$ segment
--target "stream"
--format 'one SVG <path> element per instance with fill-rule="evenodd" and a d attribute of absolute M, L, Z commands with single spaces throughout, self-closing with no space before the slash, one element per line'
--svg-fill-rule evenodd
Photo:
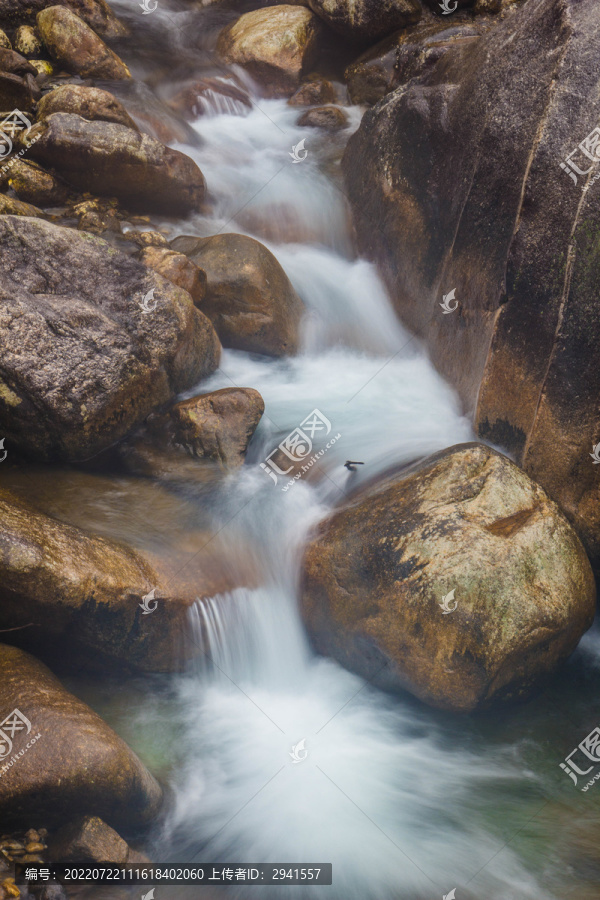
<path fill-rule="evenodd" d="M 597 713 L 583 700 L 600 690 L 600 634 L 593 630 L 544 693 L 522 706 L 464 718 L 433 711 L 409 696 L 389 697 L 311 649 L 297 607 L 301 555 L 310 529 L 355 487 L 378 473 L 474 437 L 455 395 L 434 369 L 420 345 L 399 323 L 373 265 L 353 255 L 350 216 L 338 167 L 345 141 L 360 122 L 362 109 L 348 108 L 349 129 L 336 136 L 295 125 L 300 112 L 281 100 L 266 100 L 240 71 L 236 76 L 252 96 L 252 108 L 217 97 L 191 125 L 195 138 L 170 144 L 195 159 L 205 175 L 213 203 L 209 214 L 161 223 L 169 235 L 238 232 L 257 238 L 275 254 L 306 306 L 300 354 L 280 361 L 226 349 L 218 371 L 184 396 L 235 385 L 259 390 L 267 409 L 249 449 L 246 465 L 217 485 L 177 485 L 169 516 L 157 509 L 132 515 L 128 499 L 137 495 L 136 478 L 122 478 L 119 489 L 86 499 L 75 481 L 69 495 L 73 522 L 84 505 L 87 529 L 140 543 L 148 526 L 174 544 L 184 516 L 201 521 L 232 554 L 250 556 L 260 576 L 257 587 L 240 587 L 196 605 L 190 617 L 190 632 L 206 655 L 184 675 L 98 681 L 86 676 L 66 679 L 68 687 L 89 703 L 123 736 L 172 793 L 169 811 L 146 851 L 155 862 L 333 863 L 333 887 L 252 887 L 239 883 L 219 890 L 219 896 L 347 900 L 434 900 L 456 889 L 456 900 L 591 899 L 588 845 L 599 824 L 597 797 L 577 791 L 558 764 L 597 723 Z M 183 5 L 142 17 L 131 2 L 119 1 L 114 10 L 133 27 L 133 39 L 120 50 L 138 82 L 119 94 L 132 114 L 157 115 L 174 82 L 193 64 L 195 75 L 228 76 L 210 60 L 215 34 L 231 14 L 209 9 L 192 19 Z M 332 426 L 328 439 L 340 435 L 305 476 L 284 491 L 261 467 L 273 448 L 316 410 Z M 214 896 L 217 889 L 156 888 L 156 898 Z M 299 164 L 289 155 L 303 138 L 309 155 Z M 348 458 L 364 463 L 356 473 L 343 468 Z M 159 613 L 144 620 L 145 628 L 160 627 Z M 56 489 L 70 480 L 65 472 Z"/>

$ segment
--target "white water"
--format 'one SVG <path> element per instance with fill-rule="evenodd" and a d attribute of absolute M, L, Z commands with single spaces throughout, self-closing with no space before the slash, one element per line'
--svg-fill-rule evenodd
<path fill-rule="evenodd" d="M 457 898 L 550 898 L 548 890 L 541 891 L 511 848 L 504 846 L 512 834 L 492 829 L 485 813 L 485 792 L 536 782 L 523 768 L 517 749 L 490 747 L 486 757 L 471 751 L 459 738 L 451 740 L 429 712 L 411 699 L 388 698 L 330 660 L 315 657 L 308 644 L 297 609 L 298 572 L 307 532 L 345 493 L 349 482 L 473 437 L 454 397 L 416 344 L 398 323 L 372 266 L 350 258 L 344 196 L 322 171 L 340 151 L 314 132 L 293 126 L 298 114 L 283 102 L 259 100 L 260 107 L 243 116 L 226 114 L 200 119 L 195 126 L 205 142 L 201 151 L 182 146 L 202 167 L 215 200 L 214 217 L 184 223 L 178 233 L 212 234 L 220 230 L 253 233 L 247 221 L 281 223 L 312 235 L 312 243 L 269 243 L 307 306 L 302 354 L 279 362 L 228 350 L 216 375 L 201 386 L 204 391 L 233 384 L 259 389 L 266 402 L 266 413 L 251 446 L 248 466 L 229 478 L 212 503 L 213 528 L 229 541 L 232 555 L 251 544 L 264 577 L 258 590 L 241 588 L 195 609 L 191 628 L 215 665 L 204 664 L 180 681 L 176 703 L 180 765 L 176 778 L 174 806 L 161 841 L 182 861 L 334 863 L 333 888 L 268 888 L 272 897 L 326 896 L 338 900 L 437 898 L 457 887 Z M 296 483 L 287 493 L 274 485 L 257 464 L 316 407 L 342 437 L 319 462 L 321 477 Z M 305 136 L 309 159 L 295 166 L 287 154 Z M 289 751 L 304 738 L 308 756 L 294 764 Z M 366 462 L 359 475 L 350 475 L 342 464 L 349 458 Z M 230 892 L 258 899 L 255 889 L 238 885 Z"/>

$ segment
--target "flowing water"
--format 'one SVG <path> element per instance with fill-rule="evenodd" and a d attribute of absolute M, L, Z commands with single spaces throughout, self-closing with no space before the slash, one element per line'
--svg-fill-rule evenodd
<path fill-rule="evenodd" d="M 373 266 L 353 256 L 348 211 L 338 168 L 343 144 L 360 120 L 360 110 L 349 109 L 349 130 L 334 138 L 295 125 L 299 112 L 280 100 L 262 100 L 246 76 L 236 75 L 253 96 L 253 107 L 209 97 L 193 127 L 195 138 L 173 145 L 196 159 L 211 190 L 212 212 L 168 227 L 171 235 L 243 232 L 264 241 L 276 255 L 306 305 L 301 352 L 293 358 L 274 360 L 226 350 L 218 373 L 187 394 L 235 385 L 259 389 L 267 407 L 243 468 L 209 491 L 177 487 L 182 503 L 197 508 L 232 556 L 250 552 L 260 573 L 259 587 L 239 588 L 196 605 L 189 622 L 195 638 L 207 655 L 186 675 L 93 688 L 82 679 L 74 684 L 171 786 L 172 805 L 150 852 L 155 861 L 333 863 L 333 887 L 249 888 L 240 883 L 220 891 L 241 898 L 329 897 L 335 900 L 416 900 L 440 897 L 455 888 L 457 899 L 585 897 L 590 875 L 578 854 L 585 837 L 599 828 L 592 795 L 579 794 L 557 765 L 597 721 L 587 700 L 600 685 L 600 640 L 593 634 L 545 694 L 521 708 L 461 719 L 428 709 L 409 697 L 389 697 L 310 649 L 297 608 L 300 559 L 309 530 L 357 484 L 379 472 L 473 437 L 452 391 L 435 372 L 422 349 L 399 324 Z M 335 442 L 304 477 L 285 490 L 285 478 L 275 484 L 260 465 L 277 444 L 316 409 L 330 424 Z M 205 28 L 190 32 L 188 11 L 158 12 L 152 23 L 135 21 L 141 47 L 158 42 L 208 68 L 207 50 L 220 15 L 208 9 Z M 294 164 L 289 153 L 305 137 L 308 158 Z M 197 888 L 168 888 L 160 896 L 196 897 Z M 157 75 L 153 97 L 164 97 L 169 78 Z M 141 52 L 133 73 L 148 75 L 148 58 Z M 347 458 L 365 463 L 357 474 L 343 468 Z M 130 23 L 136 16 L 125 2 L 115 5 Z M 114 508 L 114 534 L 123 514 Z M 160 627 L 152 616 L 144 627 Z"/>

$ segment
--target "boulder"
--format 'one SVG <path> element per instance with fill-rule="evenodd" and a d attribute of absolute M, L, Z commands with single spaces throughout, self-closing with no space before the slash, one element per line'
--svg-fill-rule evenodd
<path fill-rule="evenodd" d="M 144 247 L 139 256 L 140 261 L 145 265 L 176 285 L 187 291 L 198 308 L 202 308 L 202 304 L 206 295 L 206 273 L 192 262 L 188 257 L 171 249 L 167 246 L 154 246 L 150 245 Z"/>
<path fill-rule="evenodd" d="M 348 38 L 364 42 L 376 40 L 400 28 L 404 28 L 419 21 L 423 12 L 419 0 L 308 0 L 308 6 L 333 29 Z"/>
<path fill-rule="evenodd" d="M 203 645 L 189 638 L 190 612 L 197 601 L 251 583 L 253 574 L 241 547 L 236 559 L 208 528 L 199 528 L 186 504 L 149 481 L 93 475 L 42 469 L 3 474 L 0 489 L 0 629 L 9 629 L 5 638 L 67 672 L 84 668 L 98 672 L 169 672 L 181 670 L 189 660 L 203 657 Z"/>
<path fill-rule="evenodd" d="M 600 504 L 598 500 L 598 472 L 590 455 L 600 440 L 597 400 L 600 390 L 600 368 L 597 364 L 600 320 L 596 314 L 597 273 L 600 269 L 600 216 L 596 122 L 600 121 L 600 21 L 595 0 L 541 0 L 520 5 L 478 40 L 450 51 L 430 70 L 394 92 L 367 114 L 346 150 L 344 168 L 362 251 L 378 262 L 402 320 L 425 341 L 436 367 L 457 387 L 481 437 L 503 447 L 548 491 L 575 525 L 595 565 L 600 565 Z M 439 304 L 453 289 L 459 305 L 453 314 L 444 315 Z M 582 175 L 567 165 L 569 156 Z"/>
<path fill-rule="evenodd" d="M 83 77 L 117 81 L 131 78 L 131 73 L 123 62 L 84 21 L 65 6 L 52 6 L 44 9 L 37 15 L 37 24 L 43 42 L 51 57 L 68 71 Z"/>
<path fill-rule="evenodd" d="M 211 77 L 202 79 L 195 79 L 180 87 L 168 103 L 170 107 L 188 118 L 195 118 L 208 112 L 221 112 L 245 114 L 252 108 L 252 102 L 247 91 L 242 84 L 232 79 L 221 77 Z"/>
<path fill-rule="evenodd" d="M 33 106 L 40 94 L 39 90 L 31 74 L 27 76 L 23 77 L 13 74 L 0 72 L 0 107 L 7 112 L 15 108 L 21 111 L 29 111 Z"/>
<path fill-rule="evenodd" d="M 68 189 L 62 181 L 33 162 L 20 159 L 14 162 L 9 171 L 9 184 L 20 200 L 26 203 L 44 207 L 60 205 L 65 202 L 68 194 Z"/>
<path fill-rule="evenodd" d="M 138 131 L 136 124 L 127 112 L 121 102 L 110 93 L 100 89 L 81 85 L 67 84 L 54 89 L 43 96 L 37 107 L 37 117 L 40 121 L 55 113 L 67 113 L 74 114 L 91 121 L 99 120 L 116 123 Z"/>
<path fill-rule="evenodd" d="M 40 459 L 86 459 L 114 443 L 140 424 L 149 413 L 215 370 L 218 365 L 220 346 L 210 321 L 194 307 L 190 295 L 100 239 L 37 219 L 5 216 L 0 218 L 0 240 L 3 250 L 3 270 L 0 279 L 0 328 L 3 334 L 3 350 L 0 362 L 0 432 L 15 450 Z"/>
<path fill-rule="evenodd" d="M 308 9 L 299 6 L 281 5 L 246 13 L 233 23 L 225 27 L 219 35 L 217 50 L 223 62 L 242 66 L 258 81 L 268 96 L 288 96 L 296 90 L 303 74 L 310 70 L 317 58 L 323 27 L 319 20 Z"/>
<path fill-rule="evenodd" d="M 151 465 L 156 470 L 152 473 L 160 477 L 176 469 L 177 457 L 214 462 L 222 469 L 236 467 L 243 464 L 247 447 L 264 412 L 264 402 L 258 391 L 248 388 L 227 388 L 196 396 L 176 404 L 165 413 L 151 415 L 139 433 L 128 442 L 124 457 L 134 469 L 148 475 Z"/>
<path fill-rule="evenodd" d="M 29 73 L 35 77 L 37 73 L 35 69 L 27 59 L 18 52 L 8 49 L 0 48 L 0 71 L 23 76 Z"/>
<path fill-rule="evenodd" d="M 127 35 L 128 31 L 115 15 L 106 0 L 56 0 L 52 5 L 64 6 L 77 15 L 99 35 L 109 40 Z M 10 21 L 21 21 L 25 19 L 33 19 L 49 5 L 49 0 L 0 0 L 0 20 Z"/>
<path fill-rule="evenodd" d="M 44 212 L 33 205 L 8 196 L 4 194 L 0 194 L 0 215 L 35 217 L 44 218 Z"/>
<path fill-rule="evenodd" d="M 394 89 L 429 70 L 448 50 L 477 39 L 489 26 L 485 23 L 434 21 L 428 19 L 386 38 L 366 51 L 346 69 L 345 74 L 351 103 L 373 105 Z"/>
<path fill-rule="evenodd" d="M 19 53 L 26 57 L 39 57 L 42 52 L 42 43 L 35 29 L 29 25 L 23 25 L 16 29 L 14 41 L 15 43 L 14 49 Z"/>
<path fill-rule="evenodd" d="M 281 266 L 271 252 L 259 242 L 246 236 L 234 234 L 222 234 L 207 238 L 181 236 L 171 241 L 171 248 L 186 255 L 207 274 L 207 292 L 201 309 L 212 321 L 223 346 L 277 357 L 296 353 L 299 346 L 301 321 L 304 307 Z"/>
<path fill-rule="evenodd" d="M 297 124 L 302 127 L 307 127 L 320 128 L 329 131 L 337 131 L 345 128 L 348 124 L 348 116 L 343 110 L 335 106 L 326 106 L 324 107 L 316 107 L 305 112 L 299 119 Z"/>
<path fill-rule="evenodd" d="M 303 565 L 301 611 L 316 648 L 384 689 L 409 691 L 433 707 L 458 712 L 480 711 L 498 703 L 526 699 L 567 658 L 592 623 L 595 611 L 595 582 L 586 554 L 572 527 L 544 491 L 506 457 L 481 444 L 461 444 L 437 454 L 402 473 L 388 476 L 365 490 L 322 523 L 307 547 Z"/>
<path fill-rule="evenodd" d="M 61 828 L 52 838 L 49 850 L 49 855 L 53 862 L 62 864 L 77 863 L 99 863 L 108 862 L 119 865 L 126 864 L 129 853 L 129 847 L 127 843 L 117 832 L 96 816 L 83 815 L 79 817 Z"/>
<path fill-rule="evenodd" d="M 116 197 L 133 208 L 159 212 L 171 215 L 184 215 L 202 210 L 207 187 L 200 169 L 187 155 L 167 147 L 151 137 L 119 124 L 102 121 L 89 121 L 79 116 L 65 113 L 54 113 L 32 129 L 31 136 L 37 139 L 28 154 L 44 165 L 56 168 L 71 185 L 79 190 L 93 192 L 103 196 Z"/>
<path fill-rule="evenodd" d="M 114 825 L 132 828 L 150 824 L 159 812 L 163 795 L 158 784 L 139 759 L 108 725 L 85 704 L 68 692 L 48 669 L 33 657 L 16 648 L 0 644 L 0 707 L 3 711 L 0 792 L 0 814 L 4 823 L 27 824 L 34 819 L 52 824 L 73 816 L 84 814 L 97 815 Z"/>
<path fill-rule="evenodd" d="M 289 105 L 294 106 L 319 106 L 336 102 L 336 95 L 333 83 L 325 79 L 318 78 L 301 84 L 299 88 L 288 101 Z"/>

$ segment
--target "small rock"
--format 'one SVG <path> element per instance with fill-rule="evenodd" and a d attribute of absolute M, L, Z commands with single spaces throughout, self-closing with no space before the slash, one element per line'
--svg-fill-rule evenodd
<path fill-rule="evenodd" d="M 38 854 L 32 854 L 28 853 L 23 855 L 20 861 L 24 864 L 44 864 L 44 858 Z"/>
<path fill-rule="evenodd" d="M 206 295 L 206 273 L 183 254 L 165 247 L 147 246 L 138 257 L 142 263 L 160 274 L 189 293 L 197 307 L 202 309 L 202 303 Z"/>
<path fill-rule="evenodd" d="M 330 131 L 336 131 L 345 128 L 348 124 L 348 115 L 341 109 L 334 106 L 313 108 L 305 112 L 298 121 L 298 126 L 321 128 Z"/>
<path fill-rule="evenodd" d="M 336 97 L 334 86 L 330 81 L 323 79 L 315 79 L 317 80 L 307 82 L 301 85 L 293 96 L 288 101 L 289 105 L 296 106 L 319 106 L 325 104 L 335 103 Z"/>
<path fill-rule="evenodd" d="M 117 832 L 98 817 L 90 816 L 82 816 L 60 829 L 54 836 L 49 848 L 49 855 L 53 862 L 64 864 L 73 863 L 81 864 L 99 862 L 105 862 L 121 865 L 128 860 L 129 848 L 126 842 Z"/>
<path fill-rule="evenodd" d="M 29 61 L 36 71 L 38 76 L 49 77 L 55 73 L 55 68 L 52 63 L 46 60 L 36 59 L 30 59 Z"/>
<path fill-rule="evenodd" d="M 68 192 L 65 184 L 53 175 L 34 162 L 21 160 L 17 160 L 11 168 L 9 175 L 9 183 L 21 201 L 44 207 L 61 205 L 66 200 Z"/>
<path fill-rule="evenodd" d="M 240 65 L 261 83 L 264 91 L 270 96 L 288 96 L 297 89 L 302 75 L 311 68 L 316 60 L 323 31 L 323 26 L 310 10 L 299 6 L 282 5 L 248 12 L 222 30 L 218 38 L 217 51 L 226 63 Z"/>
<path fill-rule="evenodd" d="M 29 217 L 45 218 L 44 212 L 38 208 L 32 205 L 8 196 L 4 194 L 0 194 L 0 215 L 24 216 Z"/>
<path fill-rule="evenodd" d="M 142 248 L 149 247 L 169 248 L 168 242 L 164 235 L 155 231 L 130 231 L 124 236 L 129 240 L 133 242 Z"/>
<path fill-rule="evenodd" d="M 41 837 L 40 833 L 33 829 L 29 829 L 25 834 L 25 840 L 28 842 L 39 842 Z"/>
<path fill-rule="evenodd" d="M 10 50 L 4 48 L 0 48 L 0 71 L 7 73 L 15 74 L 23 76 L 29 73 L 34 76 L 37 74 L 35 69 L 25 57 L 21 53 Z"/>
<path fill-rule="evenodd" d="M 78 115 L 90 121 L 101 120 L 123 125 L 134 130 L 140 131 L 119 100 L 107 91 L 92 87 L 68 84 L 57 88 L 44 95 L 38 104 L 37 113 L 37 118 L 41 120 L 54 113 L 69 113 Z"/>
<path fill-rule="evenodd" d="M 45 9 L 37 15 L 37 24 L 43 41 L 52 58 L 71 72 L 82 76 L 108 80 L 120 80 L 132 78 L 128 68 L 119 58 L 84 21 L 67 8 L 60 6 L 53 6 Z"/>
<path fill-rule="evenodd" d="M 28 25 L 20 25 L 15 34 L 14 45 L 14 49 L 19 53 L 26 57 L 36 57 L 42 52 L 42 43 L 38 35 L 33 27 Z"/>
<path fill-rule="evenodd" d="M 6 880 L 1 883 L 0 886 L 5 893 L 6 898 L 20 898 L 20 891 L 13 881 Z"/>
<path fill-rule="evenodd" d="M 42 853 L 46 846 L 38 841 L 32 841 L 26 845 L 25 849 L 28 854 L 37 853 Z"/>
<path fill-rule="evenodd" d="M 35 83 L 31 74 L 24 78 L 8 73 L 0 72 L 0 107 L 8 112 L 12 109 L 16 108 L 22 111 L 29 111 L 33 106 L 40 93 L 39 89 Z"/>
<path fill-rule="evenodd" d="M 8 37 L 4 31 L 0 29 L 0 47 L 7 49 L 13 49 L 11 43 Z"/>
<path fill-rule="evenodd" d="M 211 237 L 203 238 L 181 236 L 171 242 L 171 248 L 188 256 L 207 275 L 207 292 L 201 308 L 212 322 L 224 346 L 277 357 L 297 352 L 300 339 L 300 327 L 304 306 L 276 258 L 263 244 L 249 237 L 235 234 L 222 234 Z"/>

